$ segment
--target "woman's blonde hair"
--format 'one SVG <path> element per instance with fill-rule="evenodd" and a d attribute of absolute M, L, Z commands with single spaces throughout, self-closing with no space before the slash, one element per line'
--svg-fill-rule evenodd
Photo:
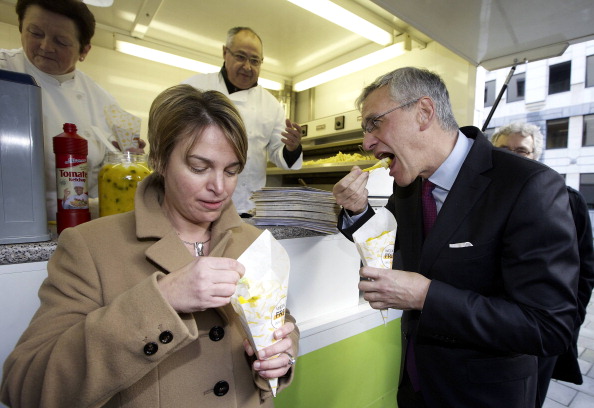
<path fill-rule="evenodd" d="M 217 91 L 200 91 L 189 85 L 184 84 L 170 87 L 157 96 L 150 107 L 148 127 L 148 138 L 150 149 L 148 160 L 149 164 L 161 181 L 171 154 L 177 144 L 190 138 L 188 145 L 188 152 L 200 138 L 204 129 L 210 126 L 216 126 L 221 130 L 235 151 L 240 164 L 240 173 L 243 169 L 247 158 L 247 136 L 243 122 L 239 113 L 230 100 L 223 94 Z"/>

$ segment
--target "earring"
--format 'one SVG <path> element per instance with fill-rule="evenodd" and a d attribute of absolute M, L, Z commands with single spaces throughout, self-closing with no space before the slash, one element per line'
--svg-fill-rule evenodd
<path fill-rule="evenodd" d="M 85 58 L 81 56 L 79 59 L 79 61 L 82 61 L 80 62 L 84 61 Z"/>

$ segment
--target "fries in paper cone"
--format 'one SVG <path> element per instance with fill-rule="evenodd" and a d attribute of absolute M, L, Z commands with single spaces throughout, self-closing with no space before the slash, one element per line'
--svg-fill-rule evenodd
<path fill-rule="evenodd" d="M 129 148 L 138 148 L 139 144 L 141 119 L 123 110 L 118 105 L 110 105 L 103 108 L 107 123 L 116 137 L 121 151 L 125 151 Z"/>
<path fill-rule="evenodd" d="M 375 215 L 352 235 L 364 266 L 388 269 L 392 268 L 393 255 L 397 226 L 396 220 L 391 212 L 384 208 L 377 209 Z M 381 313 L 385 325 L 387 323 L 388 313 L 387 309 L 382 309 Z"/>
<path fill-rule="evenodd" d="M 265 230 L 237 260 L 244 265 L 246 271 L 244 276 L 239 281 L 235 292 L 231 299 L 231 304 L 238 315 L 250 342 L 256 353 L 276 342 L 273 333 L 284 324 L 290 266 L 289 257 L 285 250 L 274 238 L 269 231 Z M 268 380 L 274 397 L 278 387 L 278 378 Z M 271 357 L 275 359 L 279 355 Z"/>

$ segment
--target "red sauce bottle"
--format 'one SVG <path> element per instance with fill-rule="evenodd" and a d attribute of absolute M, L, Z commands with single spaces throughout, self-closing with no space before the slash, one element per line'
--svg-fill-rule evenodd
<path fill-rule="evenodd" d="M 63 229 L 83 223 L 91 219 L 89 207 L 87 178 L 88 174 L 88 165 L 87 161 L 88 149 L 87 140 L 77 134 L 76 124 L 66 123 L 62 126 L 65 132 L 53 137 L 53 149 L 55 154 L 56 172 L 57 210 L 57 233 L 61 233 Z"/>

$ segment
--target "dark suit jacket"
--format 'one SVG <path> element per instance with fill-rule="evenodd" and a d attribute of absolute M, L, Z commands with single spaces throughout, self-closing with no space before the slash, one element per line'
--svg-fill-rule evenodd
<path fill-rule="evenodd" d="M 592 228 L 587 205 L 585 200 L 579 192 L 571 187 L 567 187 L 571 209 L 576 229 L 577 234 L 580 262 L 580 270 L 578 288 L 578 308 L 572 341 L 571 345 L 567 352 L 559 356 L 556 362 L 552 376 L 553 378 L 578 384 L 582 384 L 583 380 L 578 362 L 577 339 L 578 341 L 580 327 L 585 318 L 586 310 L 591 297 L 594 284 L 594 254 Z"/>
<path fill-rule="evenodd" d="M 568 197 L 577 235 L 580 261 L 580 268 L 578 286 L 577 309 L 572 339 L 569 349 L 559 356 L 543 357 L 538 358 L 539 375 L 536 407 L 542 407 L 545 401 L 551 378 L 582 385 L 583 380 L 578 360 L 577 342 L 581 325 L 585 319 L 586 309 L 590 299 L 594 282 L 594 252 L 591 222 L 586 201 L 577 190 L 567 186 Z"/>
<path fill-rule="evenodd" d="M 387 206 L 395 215 L 398 225 L 393 268 L 418 272 L 432 280 L 422 311 L 404 311 L 402 319 L 403 348 L 407 339 L 412 338 L 424 399 L 429 407 L 509 407 L 534 407 L 537 376 L 537 356 L 560 354 L 568 348 L 574 326 L 578 269 L 578 259 L 575 228 L 571 217 L 564 180 L 554 171 L 540 163 L 494 148 L 476 127 L 461 128 L 461 132 L 475 141 L 439 214 L 433 229 L 423 243 L 419 179 L 404 188 L 396 186 Z M 357 223 L 342 232 L 348 237 L 374 214 L 370 209 Z M 466 242 L 473 245 L 455 248 L 450 245 Z"/>

